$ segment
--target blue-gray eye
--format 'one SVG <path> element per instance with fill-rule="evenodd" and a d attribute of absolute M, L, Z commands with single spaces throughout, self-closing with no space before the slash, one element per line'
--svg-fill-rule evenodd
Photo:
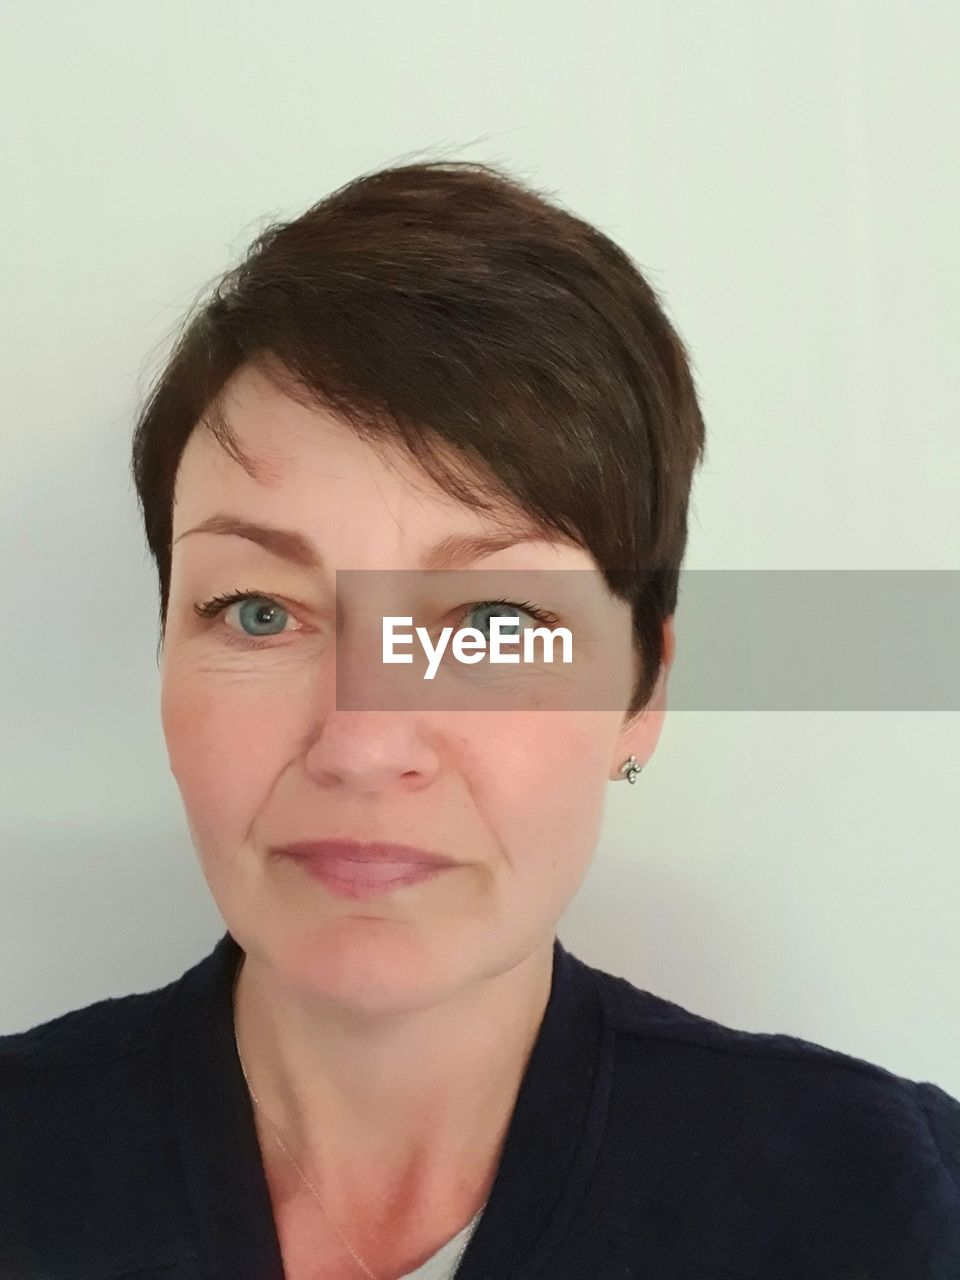
<path fill-rule="evenodd" d="M 478 602 L 470 607 L 464 618 L 464 625 L 475 626 L 473 622 L 469 621 L 473 614 L 486 614 L 487 624 L 494 615 L 506 618 L 517 617 L 522 622 L 522 616 L 526 611 L 518 606 L 494 602 Z M 501 628 L 501 636 L 519 635 L 521 629 L 518 624 Z M 492 638 L 485 625 L 479 625 L 475 627 L 488 639 Z"/>
<path fill-rule="evenodd" d="M 279 621 L 278 629 L 263 631 L 255 630 L 251 633 L 258 636 L 279 634 L 283 632 L 289 615 L 280 605 L 262 598 L 248 598 L 238 602 L 238 617 L 245 629 L 248 624 L 254 628 L 262 626 L 269 628 Z"/>
<path fill-rule="evenodd" d="M 193 607 L 199 616 L 209 620 L 215 619 L 236 603 L 239 607 L 239 611 L 243 618 L 244 629 L 241 634 L 250 636 L 245 628 L 247 623 L 254 628 L 253 637 L 280 634 L 290 616 L 285 609 L 270 598 L 258 593 L 237 591 L 216 597 Z M 261 626 L 269 627 L 279 619 L 280 623 L 279 630 L 263 632 L 255 629 Z"/>

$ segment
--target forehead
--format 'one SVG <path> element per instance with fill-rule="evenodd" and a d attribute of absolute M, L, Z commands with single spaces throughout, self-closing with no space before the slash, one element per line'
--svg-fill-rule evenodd
<path fill-rule="evenodd" d="M 374 443 L 360 438 L 349 424 L 327 409 L 300 403 L 254 366 L 246 366 L 229 381 L 221 398 L 221 411 L 251 465 L 250 471 L 231 457 L 207 427 L 195 429 L 186 444 L 177 473 L 173 509 L 173 538 L 214 514 L 226 512 L 283 525 L 346 532 L 361 525 L 365 537 L 374 538 L 379 528 L 389 535 L 402 528 L 405 542 L 435 541 L 438 529 L 506 533 L 518 538 L 561 540 L 558 534 L 547 533 L 522 511 L 502 503 L 493 511 L 478 511 L 443 491 L 401 444 L 385 438 Z"/>

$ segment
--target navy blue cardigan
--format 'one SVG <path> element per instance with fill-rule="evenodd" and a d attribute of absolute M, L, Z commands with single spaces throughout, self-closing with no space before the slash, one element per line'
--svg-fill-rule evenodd
<path fill-rule="evenodd" d="M 551 996 L 519 1093 L 487 1208 L 459 1266 L 458 1280 L 905 1280 L 960 1280 L 960 1103 L 931 1083 L 915 1083 L 864 1061 L 787 1036 L 737 1031 L 698 1016 L 578 960 L 556 940 Z M 101 1001 L 0 1040 L 0 1278 L 15 1280 L 283 1280 L 282 1264 L 253 1120 L 232 1037 L 231 982 L 241 950 L 228 932 L 207 957 L 165 988 Z"/>

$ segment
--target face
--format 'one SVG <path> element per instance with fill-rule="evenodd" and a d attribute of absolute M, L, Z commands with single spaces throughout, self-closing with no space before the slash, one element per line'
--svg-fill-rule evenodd
<path fill-rule="evenodd" d="M 303 407 L 248 365 L 230 382 L 224 410 L 246 454 L 256 460 L 256 479 L 230 458 L 206 430 L 194 430 L 179 465 L 174 505 L 171 579 L 162 666 L 162 719 L 168 754 L 203 871 L 228 928 L 249 956 L 267 965 L 275 978 L 349 1008 L 374 1013 L 423 1007 L 482 978 L 494 976 L 551 947 L 554 929 L 585 875 L 597 843 L 607 785 L 631 752 L 643 763 L 656 745 L 663 715 L 662 682 L 643 716 L 624 724 L 634 673 L 629 606 L 603 590 L 592 605 L 601 661 L 622 684 L 621 710 L 543 710 L 499 704 L 467 710 L 449 706 L 350 709 L 337 694 L 332 617 L 351 620 L 350 606 L 337 598 L 336 570 L 416 570 L 429 550 L 452 535 L 500 533 L 519 513 L 478 513 L 444 494 L 404 451 L 372 447 L 330 413 Z M 279 845 L 331 837 L 402 842 L 441 852 L 457 862 L 442 874 L 361 900 L 344 897 L 274 850 Z M 584 549 L 537 535 L 462 567 L 483 570 L 484 591 L 441 608 L 443 625 L 485 627 L 490 615 L 466 612 L 502 571 L 590 570 L 600 582 L 596 564 Z M 317 564 L 303 565 L 236 533 L 195 532 L 196 526 L 218 513 L 298 532 L 316 553 Z M 196 606 L 237 590 L 254 596 L 211 617 L 198 616 Z M 393 599 L 382 612 L 409 614 Z"/>

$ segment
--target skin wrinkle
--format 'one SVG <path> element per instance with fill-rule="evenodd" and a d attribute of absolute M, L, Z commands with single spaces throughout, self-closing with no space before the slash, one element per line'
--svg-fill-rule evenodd
<path fill-rule="evenodd" d="M 220 639 L 223 619 L 203 621 L 192 613 L 195 602 L 237 588 L 289 595 L 295 570 L 243 538 L 181 534 L 218 510 L 299 531 L 326 554 L 330 569 L 415 569 L 423 549 L 452 534 L 488 532 L 495 522 L 444 494 L 399 451 L 382 461 L 340 418 L 297 402 L 249 367 L 235 378 L 233 424 L 245 447 L 265 460 L 273 479 L 265 486 L 226 456 L 207 432 L 193 432 L 182 457 L 176 487 L 169 607 L 163 653 L 161 711 L 170 766 L 182 797 L 200 865 L 227 926 L 246 954 L 236 993 L 237 1032 L 250 1077 L 268 1115 L 319 1192 L 328 1214 L 377 1274 L 399 1273 L 414 1257 L 426 1257 L 470 1221 L 489 1193 L 516 1096 L 548 997 L 555 926 L 582 882 L 596 847 L 608 783 L 630 753 L 645 764 L 660 738 L 672 637 L 659 690 L 643 713 L 625 724 L 622 711 L 571 710 L 544 718 L 534 709 L 349 710 L 334 704 L 334 671 L 310 632 L 282 632 L 267 649 L 239 650 Z M 403 841 L 443 850 L 459 864 L 439 877 L 362 902 L 340 897 L 270 850 L 276 844 L 331 835 Z M 288 1275 L 341 1274 L 342 1252 L 326 1220 L 258 1122 L 258 1133 Z M 598 601 L 601 660 L 620 675 L 626 709 L 634 679 L 629 605 L 606 592 Z M 530 543 L 488 557 L 484 569 L 598 569 L 583 547 Z"/>

